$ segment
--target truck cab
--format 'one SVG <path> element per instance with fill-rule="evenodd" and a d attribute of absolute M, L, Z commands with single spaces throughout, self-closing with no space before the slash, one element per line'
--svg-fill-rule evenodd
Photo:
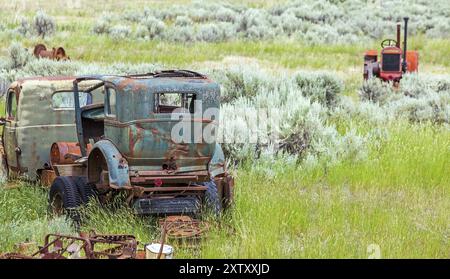
<path fill-rule="evenodd" d="M 20 81 L 12 85 L 8 93 L 3 143 L 10 175 L 23 176 L 50 185 L 49 200 L 50 207 L 59 212 L 80 206 L 94 196 L 106 204 L 119 192 L 125 193 L 127 202 L 139 214 L 197 214 L 207 207 L 217 215 L 232 203 L 234 181 L 227 171 L 225 158 L 220 145 L 215 140 L 219 122 L 220 88 L 218 84 L 202 74 L 185 70 L 172 70 L 146 74 L 122 76 L 116 75 L 96 75 L 77 77 L 44 78 Z"/>
<path fill-rule="evenodd" d="M 38 180 L 43 171 L 50 166 L 50 147 L 54 141 L 76 141 L 77 137 L 75 126 L 75 111 L 72 86 L 75 77 L 65 76 L 59 77 L 38 77 L 17 80 L 10 85 L 6 93 L 5 116 L 2 120 L 3 128 L 2 132 L 3 162 L 3 167 L 9 177 L 19 177 L 34 181 Z M 103 93 L 98 90 L 88 93 L 80 92 L 80 106 L 103 102 Z"/>

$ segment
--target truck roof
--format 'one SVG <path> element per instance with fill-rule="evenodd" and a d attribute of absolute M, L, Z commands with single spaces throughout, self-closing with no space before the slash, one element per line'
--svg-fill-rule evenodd
<path fill-rule="evenodd" d="M 205 75 L 199 73 L 186 70 L 170 70 L 166 71 L 162 71 L 151 73 L 132 75 L 89 75 L 77 77 L 78 82 L 97 80 L 113 84 L 119 89 L 133 92 L 147 88 L 169 89 L 170 88 L 175 90 L 180 87 L 187 88 L 195 88 L 204 87 L 204 85 L 210 85 L 214 87 L 219 87 L 216 83 L 210 79 Z"/>
<path fill-rule="evenodd" d="M 45 77 L 32 77 L 20 78 L 16 80 L 17 82 L 21 84 L 30 81 L 72 81 L 77 77 L 73 76 L 49 76 Z"/>
<path fill-rule="evenodd" d="M 19 85 L 30 84 L 36 84 L 44 82 L 56 83 L 62 86 L 66 86 L 70 83 L 71 84 L 75 79 L 90 81 L 98 80 L 111 83 L 120 88 L 124 88 L 134 84 L 138 87 L 146 86 L 147 87 L 156 85 L 159 86 L 166 84 L 177 82 L 190 84 L 194 83 L 199 84 L 215 83 L 205 75 L 195 72 L 187 70 L 166 70 L 150 73 L 127 75 L 95 75 L 73 76 L 58 76 L 32 77 L 22 78 L 18 79 L 9 86 L 10 88 L 14 88 Z M 139 81 L 136 83 L 132 81 Z"/>

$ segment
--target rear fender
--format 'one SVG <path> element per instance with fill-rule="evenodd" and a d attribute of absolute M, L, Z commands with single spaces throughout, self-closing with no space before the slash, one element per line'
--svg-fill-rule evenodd
<path fill-rule="evenodd" d="M 130 187 L 131 185 L 129 177 L 129 167 L 127 161 L 112 142 L 108 140 L 101 140 L 95 143 L 88 157 L 88 182 L 95 183 L 100 180 L 100 176 L 101 170 L 108 170 L 109 185 L 114 188 Z"/>
<path fill-rule="evenodd" d="M 223 151 L 221 147 L 217 142 L 215 148 L 215 149 L 212 157 L 210 161 L 208 166 L 211 177 L 214 177 L 219 176 L 225 174 L 226 170 L 225 169 L 225 157 Z"/>
<path fill-rule="evenodd" d="M 234 178 L 227 172 L 226 165 L 225 157 L 222 149 L 220 145 L 216 142 L 216 147 L 212 158 L 209 164 L 209 170 L 211 177 L 215 183 L 218 189 L 219 196 L 221 197 L 222 203 L 223 208 L 225 209 L 231 206 L 233 202 L 234 198 Z"/>

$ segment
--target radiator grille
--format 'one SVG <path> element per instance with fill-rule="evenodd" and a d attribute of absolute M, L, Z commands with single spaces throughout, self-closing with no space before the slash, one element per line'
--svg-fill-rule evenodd
<path fill-rule="evenodd" d="M 400 54 L 383 54 L 382 63 L 382 70 L 385 71 L 396 71 L 394 72 L 400 71 Z"/>

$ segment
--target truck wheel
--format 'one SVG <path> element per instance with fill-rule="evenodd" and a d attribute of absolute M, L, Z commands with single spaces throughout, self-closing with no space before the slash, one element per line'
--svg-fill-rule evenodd
<path fill-rule="evenodd" d="M 89 184 L 86 177 L 80 176 L 76 176 L 78 177 L 74 177 L 74 180 L 80 195 L 81 200 L 83 204 L 87 204 L 91 198 L 95 196 L 95 192 L 91 184 Z"/>
<path fill-rule="evenodd" d="M 50 189 L 49 196 L 49 210 L 53 213 L 57 215 L 67 214 L 70 218 L 77 222 L 80 221 L 80 217 L 76 209 L 81 205 L 81 198 L 77 189 L 76 183 L 72 177 L 68 177 L 60 176 L 55 179 L 52 184 Z"/>
<path fill-rule="evenodd" d="M 202 184 L 207 187 L 206 191 L 205 192 L 205 198 L 204 200 L 205 204 L 205 208 L 208 212 L 212 213 L 214 217 L 219 217 L 222 209 L 221 202 L 218 191 L 217 186 L 213 181 L 209 181 Z"/>

